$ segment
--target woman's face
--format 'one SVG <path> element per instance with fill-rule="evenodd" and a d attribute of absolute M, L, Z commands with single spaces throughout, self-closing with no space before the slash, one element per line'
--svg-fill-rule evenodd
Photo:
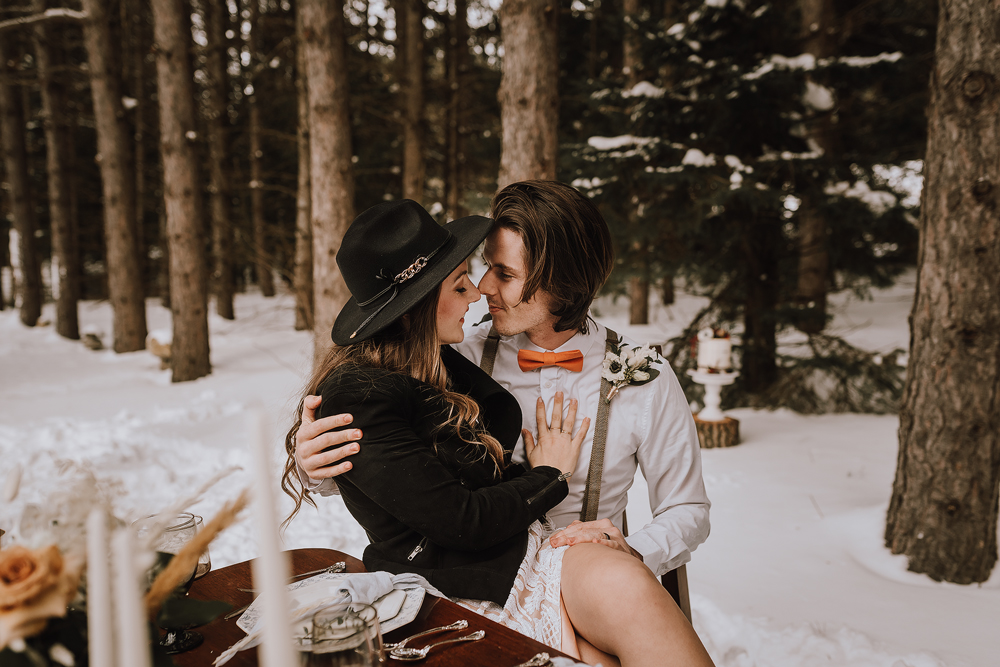
<path fill-rule="evenodd" d="M 437 335 L 439 344 L 451 344 L 461 342 L 464 338 L 463 324 L 469 305 L 479 300 L 481 296 L 479 291 L 469 278 L 466 262 L 462 262 L 444 281 L 440 288 L 437 311 Z"/>

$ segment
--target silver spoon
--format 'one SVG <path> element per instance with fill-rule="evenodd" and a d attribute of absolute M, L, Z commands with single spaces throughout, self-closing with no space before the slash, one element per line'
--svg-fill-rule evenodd
<path fill-rule="evenodd" d="M 424 659 L 432 648 L 446 644 L 459 642 L 472 641 L 476 641 L 485 637 L 485 631 L 480 630 L 467 636 L 446 640 L 417 649 L 406 647 L 394 649 L 390 652 L 390 657 L 403 661 L 415 661 Z"/>
<path fill-rule="evenodd" d="M 446 626 L 438 627 L 426 630 L 408 637 L 399 642 L 391 643 L 384 643 L 383 648 L 390 651 L 396 649 L 403 648 L 409 641 L 431 634 L 441 632 L 464 629 L 468 627 L 468 621 L 463 619 Z"/>

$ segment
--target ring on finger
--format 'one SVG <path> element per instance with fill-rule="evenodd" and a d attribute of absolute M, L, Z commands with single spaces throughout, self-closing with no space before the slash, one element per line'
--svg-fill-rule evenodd
<path fill-rule="evenodd" d="M 606 541 L 611 541 L 611 538 L 609 534 L 605 532 L 603 534 Z"/>

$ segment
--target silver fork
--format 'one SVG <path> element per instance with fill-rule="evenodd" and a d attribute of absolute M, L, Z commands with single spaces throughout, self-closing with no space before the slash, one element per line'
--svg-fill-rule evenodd
<path fill-rule="evenodd" d="M 345 561 L 338 561 L 330 566 L 316 570 L 308 572 L 297 574 L 290 577 L 290 582 L 311 576 L 326 573 L 341 573 L 345 571 L 347 566 Z"/>
<path fill-rule="evenodd" d="M 442 626 L 423 631 L 408 637 L 399 642 L 391 643 L 386 643 L 382 646 L 387 651 L 404 647 L 409 641 L 431 634 L 441 632 L 464 629 L 468 627 L 468 622 L 463 619 L 446 626 Z"/>

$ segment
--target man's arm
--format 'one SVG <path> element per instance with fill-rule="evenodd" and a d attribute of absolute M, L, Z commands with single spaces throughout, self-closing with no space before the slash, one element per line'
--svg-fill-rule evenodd
<path fill-rule="evenodd" d="M 658 576 L 691 560 L 691 554 L 708 536 L 710 528 L 709 519 L 710 502 L 707 496 L 702 475 L 701 452 L 696 427 L 686 397 L 673 371 L 667 367 L 659 378 L 659 385 L 650 397 L 648 430 L 637 452 L 639 466 L 647 482 L 653 521 L 627 537 L 629 545 L 644 556 L 644 561 Z"/>
<path fill-rule="evenodd" d="M 317 420 L 315 414 L 321 403 L 321 396 L 307 396 L 303 402 L 300 427 L 296 435 L 295 457 L 299 478 L 306 490 L 323 495 L 329 495 L 338 493 L 337 485 L 333 478 L 351 469 L 353 464 L 349 461 L 337 462 L 358 452 L 360 448 L 357 440 L 362 437 L 361 429 L 330 430 L 351 424 L 353 416 L 349 414 L 339 414 Z"/>

